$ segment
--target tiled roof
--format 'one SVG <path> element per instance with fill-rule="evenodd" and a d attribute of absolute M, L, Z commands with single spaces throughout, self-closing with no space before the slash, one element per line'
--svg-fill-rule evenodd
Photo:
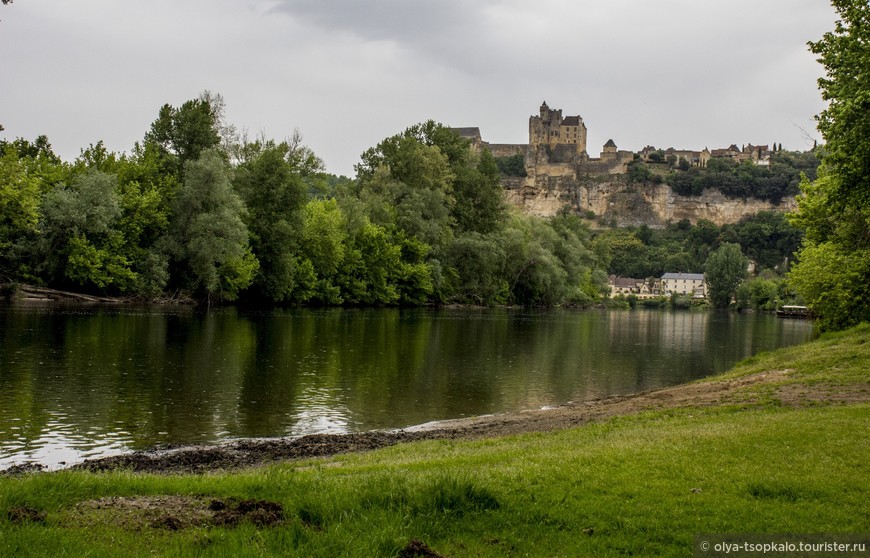
<path fill-rule="evenodd" d="M 681 280 L 695 280 L 704 281 L 704 274 L 694 273 L 666 273 L 662 276 L 662 280 L 668 280 L 672 279 Z"/>
<path fill-rule="evenodd" d="M 627 288 L 635 288 L 638 283 L 642 283 L 642 281 L 638 279 L 621 277 L 616 277 L 612 279 L 612 285 L 616 287 Z"/>

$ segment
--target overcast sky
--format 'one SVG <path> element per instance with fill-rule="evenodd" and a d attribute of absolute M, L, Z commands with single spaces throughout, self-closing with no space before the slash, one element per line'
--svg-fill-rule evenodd
<path fill-rule="evenodd" d="M 808 149 L 818 137 L 813 118 L 823 107 L 816 81 L 823 71 L 805 45 L 833 28 L 836 14 L 826 0 L 610 0 L 606 1 L 560 0 L 18 0 L 0 9 L 0 121 L 7 139 L 45 134 L 62 158 L 72 161 L 83 147 L 102 139 L 110 150 L 127 151 L 145 134 L 164 102 L 178 106 L 206 89 L 225 97 L 228 121 L 251 134 L 284 140 L 297 129 L 331 172 L 351 176 L 360 154 L 384 138 L 429 118 L 454 127 L 478 126 L 486 142 L 526 143 L 529 118 L 544 100 L 567 115 L 581 114 L 588 128 L 589 154 L 595 157 L 610 137 L 621 149 L 638 150 L 647 145 L 696 149 L 779 142 L 787 149 Z"/>

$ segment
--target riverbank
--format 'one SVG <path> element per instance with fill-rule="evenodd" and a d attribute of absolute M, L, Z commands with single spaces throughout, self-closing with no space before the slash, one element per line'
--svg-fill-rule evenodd
<path fill-rule="evenodd" d="M 76 554 L 262 555 L 443 556 L 580 556 L 689 554 L 696 533 L 864 533 L 870 519 L 867 448 L 870 444 L 870 325 L 746 360 L 724 376 L 663 390 L 547 409 L 434 424 L 404 431 L 340 437 L 308 437 L 293 456 L 292 441 L 241 442 L 242 446 L 177 450 L 168 454 L 141 454 L 131 461 L 99 461 L 83 465 L 81 470 L 0 478 L 0 555 L 47 555 L 59 547 Z M 224 461 L 227 455 L 247 456 L 240 461 Z M 353 451 L 388 445 L 393 446 L 372 452 Z"/>

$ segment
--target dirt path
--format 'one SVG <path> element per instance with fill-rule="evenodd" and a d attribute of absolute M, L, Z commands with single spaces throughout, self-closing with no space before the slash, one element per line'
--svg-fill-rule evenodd
<path fill-rule="evenodd" d="M 255 466 L 278 461 L 370 450 L 410 441 L 429 439 L 475 439 L 529 432 L 540 432 L 574 427 L 593 421 L 650 410 L 702 407 L 727 404 L 753 404 L 763 396 L 777 398 L 783 405 L 796 406 L 807 404 L 865 402 L 870 401 L 870 384 L 832 389 L 809 388 L 801 384 L 781 384 L 788 379 L 789 369 L 756 374 L 736 379 L 700 382 L 626 396 L 620 396 L 550 408 L 437 422 L 395 431 L 377 431 L 338 435 L 310 435 L 299 438 L 263 439 L 244 440 L 218 446 L 192 447 L 134 453 L 87 461 L 73 468 L 97 471 L 116 469 L 162 473 L 205 472 Z"/>

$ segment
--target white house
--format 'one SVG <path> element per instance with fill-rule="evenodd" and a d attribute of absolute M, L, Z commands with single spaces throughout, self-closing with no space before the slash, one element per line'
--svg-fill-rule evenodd
<path fill-rule="evenodd" d="M 693 273 L 665 273 L 661 279 L 661 289 L 663 294 L 668 295 L 675 293 L 697 297 L 706 297 L 706 282 L 703 274 Z"/>

